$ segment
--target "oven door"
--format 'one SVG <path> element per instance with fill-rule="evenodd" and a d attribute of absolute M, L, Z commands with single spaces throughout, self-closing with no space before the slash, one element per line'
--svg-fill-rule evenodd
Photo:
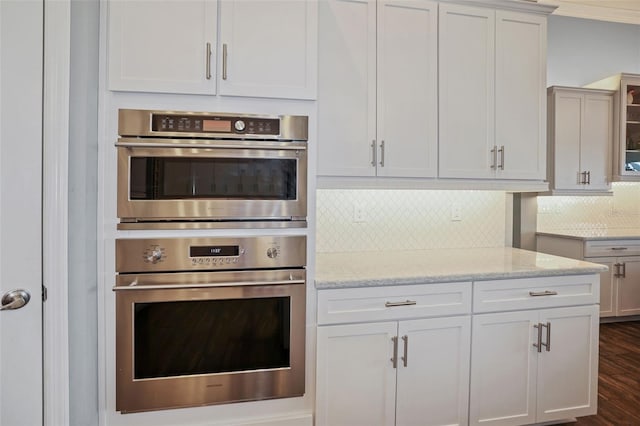
<path fill-rule="evenodd" d="M 116 298 L 116 409 L 122 413 L 296 396 L 304 395 L 305 388 L 305 271 L 301 269 L 290 270 L 194 273 L 140 274 L 118 275 L 115 289 Z"/>
<path fill-rule="evenodd" d="M 307 213 L 307 156 L 306 143 L 298 142 L 203 141 L 199 140 L 121 138 L 118 143 L 118 216 L 123 222 L 176 221 L 305 221 Z"/>

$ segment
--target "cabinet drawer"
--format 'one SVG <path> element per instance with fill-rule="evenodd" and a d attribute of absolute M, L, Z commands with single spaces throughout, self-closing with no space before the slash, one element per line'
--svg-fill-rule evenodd
<path fill-rule="evenodd" d="M 420 284 L 416 285 L 318 290 L 318 325 L 330 324 L 413 318 L 463 314 L 471 313 L 471 283 L 467 282 L 454 283 Z"/>
<path fill-rule="evenodd" d="M 584 257 L 624 256 L 640 255 L 640 239 L 630 239 L 628 240 L 611 240 L 589 241 L 585 242 L 585 250 Z"/>
<path fill-rule="evenodd" d="M 473 293 L 473 312 L 491 312 L 578 305 L 595 304 L 599 303 L 599 275 L 580 275 L 497 280 L 474 282 Z"/>

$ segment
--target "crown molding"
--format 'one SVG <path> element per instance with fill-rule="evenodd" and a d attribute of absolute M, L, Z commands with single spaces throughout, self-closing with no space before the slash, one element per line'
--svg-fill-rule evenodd
<path fill-rule="evenodd" d="M 537 3 L 555 6 L 558 8 L 552 13 L 555 15 L 612 22 L 640 25 L 640 10 L 621 8 L 607 7 L 589 4 L 582 4 L 561 0 L 539 0 Z"/>

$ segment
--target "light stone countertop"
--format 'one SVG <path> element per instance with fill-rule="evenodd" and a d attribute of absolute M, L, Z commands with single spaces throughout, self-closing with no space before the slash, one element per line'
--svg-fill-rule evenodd
<path fill-rule="evenodd" d="M 536 235 L 553 236 L 557 236 L 587 241 L 588 240 L 612 240 L 635 239 L 640 238 L 640 229 L 636 228 L 600 229 L 594 229 L 566 230 L 560 230 L 545 232 L 537 232 Z"/>
<path fill-rule="evenodd" d="M 487 248 L 442 249 L 378 252 L 361 252 L 317 253 L 315 285 L 317 289 L 364 287 L 482 280 L 599 273 L 607 270 L 606 266 L 552 255 L 507 247 Z"/>

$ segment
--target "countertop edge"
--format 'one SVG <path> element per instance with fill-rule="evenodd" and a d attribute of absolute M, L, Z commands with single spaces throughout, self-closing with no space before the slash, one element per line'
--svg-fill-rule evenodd
<path fill-rule="evenodd" d="M 567 268 L 539 271 L 515 271 L 505 272 L 469 274 L 431 275 L 398 278 L 391 276 L 365 280 L 352 279 L 336 280 L 315 280 L 315 288 L 319 290 L 349 288 L 358 288 L 392 286 L 443 283 L 474 281 L 484 281 L 498 279 L 552 277 L 567 275 L 585 275 L 599 273 L 609 270 L 606 266 L 593 264 L 593 267 L 585 267 Z"/>
<path fill-rule="evenodd" d="M 633 235 L 588 235 L 579 235 L 567 233 L 557 232 L 536 232 L 536 236 L 545 236 L 549 237 L 570 239 L 582 241 L 610 240 L 629 240 L 640 239 L 640 235 L 637 234 Z"/>

